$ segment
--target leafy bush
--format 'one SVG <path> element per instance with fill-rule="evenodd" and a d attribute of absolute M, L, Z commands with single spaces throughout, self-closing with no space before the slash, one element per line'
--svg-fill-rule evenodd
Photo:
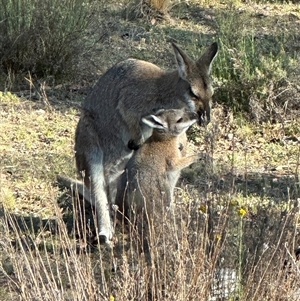
<path fill-rule="evenodd" d="M 219 81 L 220 89 L 217 90 L 216 97 L 219 101 L 227 104 L 236 111 L 244 111 L 253 113 L 253 117 L 259 120 L 270 117 L 273 113 L 273 109 L 278 105 L 283 107 L 285 99 L 282 91 L 287 88 L 288 84 L 287 78 L 290 70 L 295 63 L 293 56 L 287 52 L 288 46 L 285 44 L 287 39 L 286 34 L 280 33 L 274 35 L 274 33 L 260 33 L 253 25 L 252 32 L 246 24 L 247 18 L 237 10 L 233 8 L 229 11 L 217 13 L 217 26 L 218 42 L 222 49 L 219 53 L 214 69 L 215 74 Z"/>
<path fill-rule="evenodd" d="M 80 55 L 86 45 L 86 41 L 82 37 L 91 19 L 93 12 L 92 1 L 88 0 L 84 2 L 77 0 L 47 0 L 43 1 L 33 0 L 1 0 L 0 21 L 0 34 L 1 44 L 0 51 L 1 65 L 4 70 L 9 72 L 28 71 L 39 77 L 47 75 L 51 75 L 58 76 L 76 67 Z"/>

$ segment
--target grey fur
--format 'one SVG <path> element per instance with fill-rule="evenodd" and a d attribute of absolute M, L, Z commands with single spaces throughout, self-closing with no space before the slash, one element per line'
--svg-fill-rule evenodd
<path fill-rule="evenodd" d="M 137 149 L 151 134 L 150 128 L 141 122 L 142 118 L 160 109 L 176 109 L 185 108 L 198 113 L 200 123 L 209 122 L 210 116 L 210 105 L 213 92 L 209 75 L 212 62 L 217 52 L 217 44 L 213 43 L 197 61 L 193 61 L 177 46 L 173 44 L 176 60 L 178 66 L 176 70 L 167 72 L 148 62 L 132 59 L 125 60 L 109 69 L 100 79 L 84 102 L 81 116 L 76 129 L 75 146 L 77 170 L 83 174 L 86 191 L 90 191 L 90 201 L 96 207 L 99 235 L 104 237 L 107 241 L 111 240 L 113 233 L 110 214 L 110 206 L 114 203 L 117 182 L 133 152 L 132 148 Z"/>

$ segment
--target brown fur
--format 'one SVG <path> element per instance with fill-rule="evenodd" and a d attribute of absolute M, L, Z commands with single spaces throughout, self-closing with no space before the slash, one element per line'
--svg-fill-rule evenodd
<path fill-rule="evenodd" d="M 119 182 L 116 203 L 125 213 L 129 217 L 125 212 L 133 211 L 139 213 L 146 207 L 149 214 L 152 211 L 153 203 L 159 201 L 163 200 L 166 207 L 172 206 L 174 188 L 180 175 L 180 171 L 191 164 L 198 159 L 198 155 L 194 155 L 185 157 L 179 147 L 181 140 L 189 126 L 196 122 L 196 114 L 192 112 L 187 112 L 183 109 L 171 110 L 161 110 L 157 113 L 143 118 L 153 129 L 152 136 L 148 138 L 142 146 L 137 150 L 129 161 L 124 172 L 121 177 Z M 154 120 L 152 116 L 156 117 L 159 123 Z"/>
<path fill-rule="evenodd" d="M 116 203 L 127 219 L 137 224 L 139 234 L 145 252 L 148 248 L 151 240 L 149 234 L 149 226 L 156 233 L 165 217 L 165 213 L 172 211 L 174 189 L 182 169 L 188 166 L 198 159 L 200 155 L 183 156 L 184 151 L 179 148 L 180 141 L 186 141 L 184 138 L 186 130 L 197 120 L 197 115 L 193 112 L 187 112 L 183 109 L 171 110 L 160 110 L 156 114 L 148 116 L 142 119 L 147 125 L 153 128 L 152 136 L 146 140 L 144 144 L 137 150 L 129 161 L 124 172 L 120 178 L 117 192 Z"/>

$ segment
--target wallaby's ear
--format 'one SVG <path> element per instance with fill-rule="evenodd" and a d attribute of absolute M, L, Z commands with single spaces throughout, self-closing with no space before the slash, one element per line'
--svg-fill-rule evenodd
<path fill-rule="evenodd" d="M 198 119 L 192 119 L 187 122 L 188 126 L 189 127 L 194 124 L 197 120 Z"/>
<path fill-rule="evenodd" d="M 209 46 L 199 59 L 198 58 L 197 65 L 201 68 L 205 68 L 205 69 L 208 75 L 209 73 L 210 75 L 212 63 L 217 54 L 218 50 L 218 44 L 215 42 Z"/>
<path fill-rule="evenodd" d="M 188 128 L 198 120 L 196 119 L 190 119 L 192 120 L 188 120 L 179 124 L 177 124 L 177 129 L 180 130 L 181 134 L 182 133 L 186 131 L 187 131 Z"/>
<path fill-rule="evenodd" d="M 172 44 L 174 51 L 177 64 L 178 68 L 178 71 L 181 78 L 186 79 L 186 78 L 188 71 L 189 65 L 191 64 L 192 60 L 179 48 L 176 44 L 172 42 Z"/>
<path fill-rule="evenodd" d="M 142 122 L 152 128 L 157 129 L 164 129 L 166 127 L 166 123 L 160 118 L 158 116 L 152 115 L 150 115 L 142 118 Z"/>

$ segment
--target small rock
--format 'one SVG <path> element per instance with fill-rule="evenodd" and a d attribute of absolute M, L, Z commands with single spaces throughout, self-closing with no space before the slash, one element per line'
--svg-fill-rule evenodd
<path fill-rule="evenodd" d="M 232 133 L 228 133 L 227 135 L 227 139 L 230 140 L 232 140 L 234 136 Z"/>

